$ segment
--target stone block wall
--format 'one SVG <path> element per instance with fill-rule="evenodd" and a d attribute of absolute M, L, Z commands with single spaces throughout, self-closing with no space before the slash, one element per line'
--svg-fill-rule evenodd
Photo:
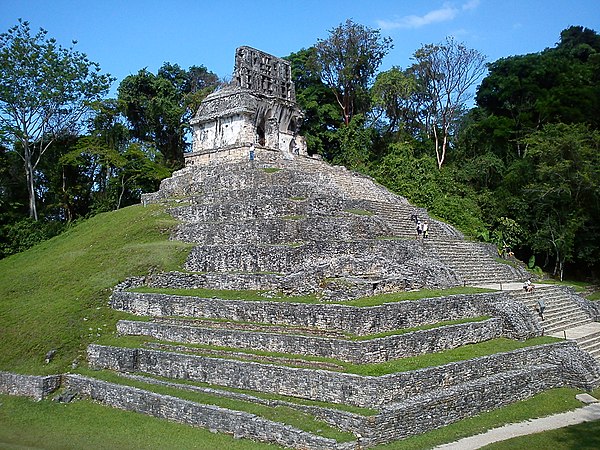
<path fill-rule="evenodd" d="M 170 238 L 186 242 L 202 242 L 202 246 L 211 245 L 234 245 L 250 243 L 271 244 L 283 244 L 300 243 L 312 240 L 329 241 L 333 240 L 372 239 L 379 236 L 389 236 L 388 229 L 379 220 L 370 217 L 349 215 L 345 217 L 323 217 L 319 218 L 298 216 L 291 216 L 284 218 L 237 220 L 237 221 L 186 223 L 179 225 Z"/>
<path fill-rule="evenodd" d="M 67 375 L 65 382 L 65 386 L 92 399 L 113 407 L 129 411 L 133 411 L 185 424 L 203 427 L 208 429 L 231 434 L 235 437 L 242 437 L 262 441 L 273 442 L 287 447 L 319 450 L 325 448 L 344 450 L 355 448 L 353 443 L 339 444 L 334 440 L 318 436 L 281 423 L 271 421 L 246 412 L 230 410 L 211 405 L 205 405 L 166 395 L 159 394 L 132 387 L 112 383 L 76 375 Z"/>
<path fill-rule="evenodd" d="M 271 185 L 268 189 L 247 188 L 240 191 L 226 191 L 215 196 L 215 193 L 194 197 L 194 202 L 190 205 L 177 206 L 169 209 L 170 214 L 179 219 L 186 222 L 215 221 L 232 221 L 247 219 L 259 219 L 280 218 L 288 216 L 297 216 L 336 217 L 345 211 L 360 210 L 371 212 L 370 205 L 366 202 L 321 195 L 314 197 L 301 196 L 302 192 L 298 192 L 294 198 L 275 196 L 280 193 L 293 191 L 289 188 L 298 185 L 286 185 L 285 191 L 282 187 L 273 193 Z M 346 212 L 343 217 L 349 217 Z"/>
<path fill-rule="evenodd" d="M 334 358 L 353 363 L 375 363 L 450 349 L 495 338 L 502 336 L 502 321 L 496 318 L 480 322 L 475 322 L 407 333 L 362 341 L 357 341 L 288 334 L 202 328 L 161 323 L 121 320 L 117 325 L 117 332 L 126 335 L 139 335 L 150 336 L 164 341 L 238 348 L 245 348 L 263 351 Z"/>
<path fill-rule="evenodd" d="M 231 271 L 293 273 L 304 267 L 309 268 L 325 264 L 329 267 L 329 276 L 351 273 L 375 274 L 406 270 L 419 271 L 419 266 L 424 266 L 423 271 L 432 266 L 443 268 L 443 264 L 438 261 L 428 260 L 422 248 L 411 241 L 366 241 L 348 242 L 327 240 L 329 241 L 312 241 L 299 246 L 274 246 L 250 244 L 232 246 L 224 245 L 198 246 L 192 249 L 185 264 L 185 270 L 197 272 Z M 414 259 L 415 267 L 411 268 L 409 263 Z M 442 279 L 440 283 L 447 281 Z"/>
<path fill-rule="evenodd" d="M 193 289 L 199 288 L 218 289 L 249 290 L 280 290 L 286 279 L 281 274 L 269 273 L 196 273 L 165 272 L 167 273 L 154 274 L 146 277 L 145 283 L 138 286 L 146 286 L 160 288 Z"/>
<path fill-rule="evenodd" d="M 413 398 L 396 405 L 392 408 L 383 411 L 372 420 L 364 424 L 363 436 L 368 436 L 368 444 L 372 445 L 389 442 L 393 440 L 402 439 L 441 427 L 466 418 L 510 404 L 514 402 L 526 399 L 546 390 L 565 385 L 556 366 L 542 365 L 523 370 L 513 371 L 474 381 L 463 385 L 450 387 Z"/>
<path fill-rule="evenodd" d="M 88 349 L 88 359 L 92 367 L 133 372 L 141 372 L 176 379 L 184 379 L 224 386 L 279 394 L 328 402 L 375 408 L 403 401 L 415 396 L 433 392 L 510 371 L 530 369 L 536 366 L 551 365 L 560 369 L 562 384 L 588 389 L 600 385 L 600 368 L 590 355 L 582 351 L 571 341 L 522 349 L 434 367 L 373 377 L 320 370 L 294 368 L 247 362 L 143 349 L 123 349 L 114 347 L 91 345 Z M 511 386 L 504 386 L 509 392 Z"/>
<path fill-rule="evenodd" d="M 0 372 L 0 393 L 11 395 L 23 396 L 30 397 L 38 401 L 45 398 L 61 386 L 61 375 L 56 375 L 44 376 L 24 375 L 7 372 Z"/>
<path fill-rule="evenodd" d="M 456 320 L 490 315 L 503 318 L 503 332 L 508 333 L 515 329 L 517 334 L 536 331 L 531 313 L 521 304 L 509 298 L 507 294 L 501 292 L 467 295 L 456 295 L 440 298 L 433 298 L 410 301 L 394 302 L 372 307 L 356 307 L 340 304 L 310 304 L 262 301 L 258 302 L 235 300 L 207 299 L 184 296 L 173 296 L 158 294 L 143 294 L 117 290 L 111 296 L 111 306 L 116 309 L 143 316 L 172 316 L 210 318 L 249 322 L 309 327 L 328 330 L 337 330 L 357 335 L 367 335 L 437 323 L 449 320 Z M 168 278 L 158 282 L 156 286 L 169 285 Z M 522 314 L 516 316 L 510 315 L 514 309 Z M 502 316 L 502 311 L 507 311 L 506 315 L 510 320 Z"/>

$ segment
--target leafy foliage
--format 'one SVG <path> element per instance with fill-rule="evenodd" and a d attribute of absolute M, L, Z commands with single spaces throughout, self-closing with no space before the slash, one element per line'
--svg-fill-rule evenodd
<path fill-rule="evenodd" d="M 32 37 L 28 22 L 19 20 L 19 24 L 0 35 L 0 123 L 3 134 L 10 136 L 13 148 L 23 159 L 27 183 L 29 200 L 29 216 L 37 220 L 38 216 L 36 198 L 36 169 L 45 152 L 60 137 L 75 132 L 83 115 L 88 111 L 90 102 L 99 99 L 108 89 L 113 79 L 108 75 L 102 75 L 98 64 L 90 61 L 85 54 L 79 53 L 72 48 L 66 49 L 57 44 L 55 39 L 47 38 L 47 32 L 42 29 Z"/>
<path fill-rule="evenodd" d="M 163 156 L 165 165 L 173 169 L 181 168 L 183 164 L 183 155 L 188 146 L 186 139 L 190 119 L 197 109 L 202 99 L 218 85 L 218 77 L 210 72 L 204 67 L 193 66 L 187 72 L 176 64 L 165 63 L 155 75 L 143 68 L 137 74 L 126 77 L 118 87 L 118 96 L 121 107 L 131 126 L 132 136 L 141 141 L 155 146 Z"/>
<path fill-rule="evenodd" d="M 366 112 L 369 106 L 369 85 L 383 58 L 393 46 L 390 37 L 382 38 L 379 31 L 347 20 L 346 22 L 329 31 L 329 37 L 324 40 L 319 40 L 315 46 L 316 51 L 315 58 L 318 65 L 323 82 L 331 88 L 342 113 L 344 122 L 347 126 L 354 115 Z"/>

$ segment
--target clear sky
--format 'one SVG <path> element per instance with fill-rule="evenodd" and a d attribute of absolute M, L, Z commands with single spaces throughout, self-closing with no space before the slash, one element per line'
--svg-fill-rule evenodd
<path fill-rule="evenodd" d="M 572 25 L 580 25 L 600 32 L 600 0 L 291 0 L 197 0 L 147 1 L 133 0 L 0 0 L 0 32 L 5 32 L 21 18 L 29 21 L 33 30 L 43 28 L 63 46 L 69 46 L 72 40 L 79 41 L 75 48 L 100 64 L 103 72 L 108 72 L 117 78 L 112 92 L 123 78 L 144 68 L 154 73 L 165 62 L 176 63 L 185 69 L 193 65 L 203 65 L 221 77 L 230 77 L 233 69 L 235 47 L 248 45 L 280 57 L 310 46 L 328 37 L 328 31 L 348 19 L 369 27 L 381 29 L 382 35 L 393 37 L 394 48 L 383 61 L 381 71 L 395 65 L 406 69 L 411 63 L 411 56 L 421 45 L 440 42 L 449 35 L 486 55 L 489 62 L 508 56 L 537 52 L 556 44 L 562 30 Z"/>

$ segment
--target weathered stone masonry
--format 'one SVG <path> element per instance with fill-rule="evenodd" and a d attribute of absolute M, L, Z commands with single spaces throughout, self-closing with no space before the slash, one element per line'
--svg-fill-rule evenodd
<path fill-rule="evenodd" d="M 340 304 L 309 304 L 263 301 L 259 302 L 213 299 L 205 299 L 196 297 L 155 294 L 143 294 L 118 290 L 111 295 L 111 306 L 116 309 L 143 316 L 173 316 L 224 319 L 237 321 L 311 327 L 327 330 L 337 330 L 361 336 L 453 320 L 486 316 L 500 317 L 503 321 L 503 335 L 522 339 L 540 334 L 539 323 L 522 304 L 510 299 L 505 292 L 454 296 L 388 303 L 373 307 L 356 307 Z M 164 284 L 160 282 L 154 286 L 158 287 Z"/>
<path fill-rule="evenodd" d="M 303 398 L 375 408 L 406 400 L 412 396 L 419 395 L 456 385 L 488 377 L 498 373 L 535 367 L 550 364 L 559 370 L 559 376 L 563 384 L 588 389 L 598 382 L 600 370 L 591 356 L 580 350 L 573 341 L 539 346 L 418 370 L 374 377 L 319 370 L 293 368 L 263 364 L 144 349 L 130 349 L 93 345 L 88 348 L 88 358 L 92 367 L 131 372 L 141 372 L 176 379 L 187 379 L 217 385 L 282 394 Z M 505 386 L 506 391 L 510 393 L 510 386 Z"/>
<path fill-rule="evenodd" d="M 485 341 L 502 336 L 502 319 L 495 318 L 484 321 L 449 326 L 362 341 L 358 341 L 289 334 L 210 329 L 172 324 L 122 320 L 117 325 L 118 332 L 125 335 L 145 335 L 165 341 L 228 347 L 246 348 L 255 350 L 324 357 L 355 363 L 373 363 L 445 350 L 459 347 L 463 345 Z"/>
<path fill-rule="evenodd" d="M 264 419 L 255 415 L 240 411 L 234 411 L 211 405 L 204 405 L 170 396 L 155 393 L 128 386 L 120 385 L 77 375 L 68 375 L 66 379 L 65 386 L 81 394 L 113 407 L 125 410 L 137 412 L 177 422 L 206 428 L 232 434 L 236 437 L 242 437 L 273 442 L 289 447 L 319 450 L 326 448 L 344 450 L 354 448 L 352 443 L 340 444 L 333 440 L 314 435 L 284 424 Z"/>
<path fill-rule="evenodd" d="M 0 393 L 11 395 L 27 396 L 37 400 L 41 400 L 45 398 L 57 389 L 61 383 L 61 375 L 40 376 L 16 374 L 7 372 L 0 372 Z"/>

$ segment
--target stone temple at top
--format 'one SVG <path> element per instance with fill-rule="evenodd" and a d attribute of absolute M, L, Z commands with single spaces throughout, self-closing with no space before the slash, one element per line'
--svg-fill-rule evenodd
<path fill-rule="evenodd" d="M 292 159 L 298 155 L 306 155 L 306 143 L 298 133 L 303 114 L 297 105 L 294 84 L 291 79 L 291 67 L 288 61 L 243 45 L 236 50 L 234 73 L 230 84 L 206 97 L 191 122 L 193 129 L 193 142 L 192 153 L 186 154 L 186 166 L 207 164 L 221 159 L 234 160 L 248 159 L 250 152 L 257 155 L 268 154 L 270 159 L 277 157 Z"/>

